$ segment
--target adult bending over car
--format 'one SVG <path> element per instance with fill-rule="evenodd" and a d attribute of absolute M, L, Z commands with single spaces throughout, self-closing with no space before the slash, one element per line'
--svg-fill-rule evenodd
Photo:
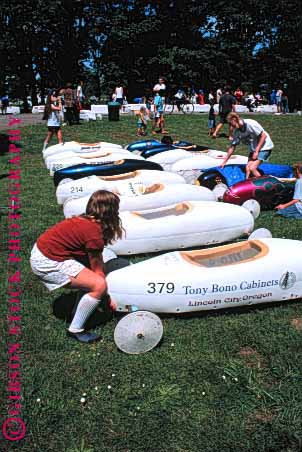
<path fill-rule="evenodd" d="M 247 145 L 249 149 L 249 153 L 248 162 L 246 166 L 246 178 L 250 178 L 250 175 L 257 177 L 262 176 L 257 167 L 264 161 L 268 161 L 272 150 L 274 146 L 272 141 L 269 135 L 258 122 L 252 119 L 242 119 L 236 112 L 232 112 L 226 117 L 232 131 L 232 135 L 230 138 L 231 144 L 227 150 L 227 155 L 220 166 L 223 168 L 235 150 L 237 145 L 243 143 Z"/>

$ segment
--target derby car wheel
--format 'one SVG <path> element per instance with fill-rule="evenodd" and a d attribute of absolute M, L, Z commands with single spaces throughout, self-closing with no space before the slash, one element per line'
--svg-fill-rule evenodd
<path fill-rule="evenodd" d="M 242 208 L 243 207 L 250 211 L 254 218 L 255 219 L 259 217 L 261 209 L 258 201 L 254 199 L 249 199 L 242 204 Z"/>

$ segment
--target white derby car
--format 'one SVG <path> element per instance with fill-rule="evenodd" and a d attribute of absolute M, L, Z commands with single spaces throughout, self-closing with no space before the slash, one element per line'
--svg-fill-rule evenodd
<path fill-rule="evenodd" d="M 216 201 L 216 197 L 212 191 L 206 188 L 195 185 L 181 184 L 172 184 L 168 185 L 162 184 L 154 184 L 150 186 L 146 186 L 141 184 L 132 184 L 125 187 L 120 187 L 120 190 L 115 193 L 120 196 L 120 200 L 119 211 L 140 210 L 155 209 L 167 206 L 172 204 L 190 200 L 201 201 Z M 63 206 L 64 216 L 67 218 L 85 213 L 87 205 L 90 195 L 84 197 L 73 199 L 67 199 Z"/>
<path fill-rule="evenodd" d="M 124 149 L 120 148 L 114 148 L 110 149 L 104 149 L 91 152 L 83 153 L 78 153 L 70 151 L 65 151 L 61 153 L 57 153 L 49 156 L 45 158 L 45 164 L 48 169 L 52 162 L 70 159 L 75 158 L 83 158 L 87 159 L 100 157 L 105 155 L 109 153 L 112 154 L 123 154 L 129 158 L 129 154 L 133 155 L 128 151 Z"/>
<path fill-rule="evenodd" d="M 55 154 L 59 154 L 63 152 L 70 151 L 80 153 L 92 152 L 104 150 L 106 151 L 110 149 L 122 148 L 122 146 L 120 145 L 108 142 L 86 143 L 81 143 L 74 141 L 66 142 L 62 144 L 57 144 L 49 147 L 43 150 L 43 155 L 44 159 L 49 156 Z"/>
<path fill-rule="evenodd" d="M 253 240 L 207 249 L 192 251 L 175 251 L 147 260 L 113 272 L 107 276 L 108 291 L 117 304 L 117 311 L 129 311 L 129 306 L 134 305 L 141 310 L 148 310 L 159 313 L 181 313 L 234 307 L 287 300 L 291 300 L 302 297 L 302 241 L 267 238 L 259 240 Z"/>
<path fill-rule="evenodd" d="M 72 166 L 76 165 L 85 164 L 89 164 L 91 165 L 108 162 L 120 160 L 130 159 L 135 160 L 144 160 L 143 158 L 137 155 L 133 155 L 129 152 L 128 154 L 115 152 L 107 152 L 102 155 L 91 157 L 87 157 L 83 155 L 76 156 L 65 159 L 62 159 L 58 157 L 55 159 L 50 159 L 52 160 L 47 159 L 47 167 L 50 171 L 50 175 L 53 175 L 55 171 Z"/>
<path fill-rule="evenodd" d="M 170 171 L 173 164 L 178 161 L 183 159 L 190 158 L 197 155 L 207 155 L 207 152 L 203 151 L 192 151 L 181 149 L 171 149 L 154 155 L 154 156 L 148 158 L 148 160 L 155 162 L 159 164 L 163 167 L 165 171 Z"/>
<path fill-rule="evenodd" d="M 174 249 L 202 246 L 226 242 L 251 233 L 254 226 L 254 219 L 250 212 L 243 207 L 234 205 L 209 201 L 187 201 L 175 205 L 149 210 L 120 212 L 120 216 L 126 235 L 109 247 L 118 255 L 148 253 Z"/>
<path fill-rule="evenodd" d="M 170 167 L 170 171 L 174 172 L 181 175 L 185 178 L 186 182 L 191 184 L 195 182 L 198 177 L 207 169 L 220 165 L 222 161 L 226 154 L 225 152 L 212 150 L 205 155 L 201 155 L 189 158 L 178 160 Z M 238 155 L 232 155 L 226 164 L 247 164 L 248 158 L 244 156 Z"/>
<path fill-rule="evenodd" d="M 203 162 L 208 168 L 208 164 L 215 166 L 219 165 L 219 162 L 221 162 L 221 159 L 225 157 L 226 152 L 212 149 L 208 150 L 197 151 L 181 149 L 172 149 L 162 152 L 158 153 L 153 156 L 148 158 L 148 160 L 155 162 L 159 164 L 167 171 L 171 171 L 172 165 L 178 161 L 184 159 L 188 159 L 194 157 L 200 158 L 199 157 L 203 158 Z M 238 158 L 242 158 L 246 163 L 247 157 L 237 155 Z M 204 157 L 208 157 L 215 160 L 204 159 Z"/>
<path fill-rule="evenodd" d="M 121 194 L 126 194 L 133 191 L 133 186 L 144 185 L 148 186 L 155 183 L 164 184 L 185 184 L 185 181 L 183 177 L 171 172 L 152 170 L 139 170 L 128 173 L 111 176 L 107 176 L 103 177 L 94 175 L 76 180 L 64 179 L 59 184 L 56 191 L 56 195 L 58 204 L 63 204 L 68 198 L 77 198 L 87 196 L 98 190 L 105 190 L 117 192 Z"/>

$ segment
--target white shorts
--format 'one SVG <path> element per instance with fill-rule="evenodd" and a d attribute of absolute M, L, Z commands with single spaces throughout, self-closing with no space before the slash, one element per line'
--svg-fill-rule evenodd
<path fill-rule="evenodd" d="M 70 283 L 70 276 L 73 277 L 77 276 L 82 270 L 86 268 L 83 264 L 72 259 L 66 260 L 62 262 L 55 261 L 48 258 L 41 253 L 36 244 L 35 244 L 31 252 L 30 262 L 33 273 L 38 276 L 42 283 L 46 286 L 48 290 L 52 291 Z"/>

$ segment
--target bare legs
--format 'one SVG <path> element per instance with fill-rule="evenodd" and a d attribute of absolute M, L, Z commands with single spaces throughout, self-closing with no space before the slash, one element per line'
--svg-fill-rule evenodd
<path fill-rule="evenodd" d="M 247 179 L 252 176 L 255 177 L 260 177 L 261 175 L 261 174 L 258 169 L 258 167 L 261 163 L 261 160 L 252 160 L 254 161 L 249 161 L 246 166 L 246 179 Z"/>
<path fill-rule="evenodd" d="M 46 137 L 44 141 L 44 144 L 43 149 L 46 149 L 53 135 L 55 134 L 58 140 L 59 145 L 60 144 L 63 144 L 63 137 L 61 129 L 54 131 L 48 131 Z"/>

